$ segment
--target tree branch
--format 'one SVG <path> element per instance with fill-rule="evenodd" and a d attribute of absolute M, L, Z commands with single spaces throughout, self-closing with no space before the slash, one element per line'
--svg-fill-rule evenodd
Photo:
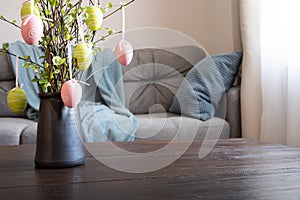
<path fill-rule="evenodd" d="M 127 6 L 135 1 L 136 0 L 131 0 L 131 1 L 122 6 L 122 4 L 120 7 L 109 14 L 106 16 L 102 18 L 105 19 L 109 17 L 117 12 L 122 9 L 123 6 Z"/>
<path fill-rule="evenodd" d="M 0 21 L 1 20 L 10 24 L 20 29 L 21 27 L 14 23 L 8 20 L 1 15 L 0 17 Z"/>
<path fill-rule="evenodd" d="M 39 64 L 32 61 L 19 56 L 18 57 L 19 59 L 25 61 L 25 62 L 29 62 L 29 63 L 37 65 L 39 68 L 43 68 L 44 67 Z M 17 57 L 17 55 L 10 52 L 6 50 L 0 49 L 0 52 L 4 53 L 2 52 L 4 52 L 10 55 Z M 40 86 L 39 81 L 37 81 L 37 84 L 40 92 L 41 92 L 43 91 L 41 85 Z M 35 72 L 34 78 L 39 79 L 36 74 Z"/>
<path fill-rule="evenodd" d="M 43 66 L 39 64 L 34 62 L 31 60 L 26 59 L 23 57 L 21 57 L 17 55 L 6 50 L 0 49 L 0 52 L 4 53 L 3 52 L 16 57 L 18 56 L 19 59 L 24 61 L 27 62 L 31 63 L 32 64 L 36 65 L 41 68 L 43 68 Z"/>
<path fill-rule="evenodd" d="M 93 43 L 99 43 L 97 42 L 103 41 L 110 36 L 112 35 L 109 34 L 105 36 L 104 36 L 100 39 L 99 39 Z M 115 32 L 114 34 L 119 34 L 123 32 L 121 31 L 117 31 L 119 32 Z"/>

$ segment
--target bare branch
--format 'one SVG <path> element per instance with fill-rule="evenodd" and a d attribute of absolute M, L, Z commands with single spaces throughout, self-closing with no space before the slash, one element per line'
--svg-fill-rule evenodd
<path fill-rule="evenodd" d="M 121 5 L 120 7 L 109 14 L 102 19 L 105 19 L 111 16 L 116 13 L 120 10 L 121 10 L 123 6 Z M 135 1 L 136 0 L 131 0 L 131 1 L 125 4 L 124 6 L 127 6 Z"/>
<path fill-rule="evenodd" d="M 1 15 L 0 20 L 1 20 L 10 24 L 20 29 L 21 27 L 14 23 L 8 20 L 2 16 Z"/>
<path fill-rule="evenodd" d="M 23 57 L 21 57 L 17 55 L 6 50 L 0 49 L 1 54 L 3 52 L 16 57 L 18 56 L 19 59 L 27 62 L 38 66 L 38 67 L 43 68 L 43 66 L 39 64 L 34 62 L 31 60 L 26 59 Z"/>
<path fill-rule="evenodd" d="M 109 34 L 105 36 L 104 36 L 100 39 L 99 39 L 96 41 L 94 42 L 97 43 L 103 41 L 110 36 L 112 35 Z M 113 35 L 115 34 L 119 34 L 123 32 L 121 31 L 117 31 L 119 32 L 115 32 Z"/>

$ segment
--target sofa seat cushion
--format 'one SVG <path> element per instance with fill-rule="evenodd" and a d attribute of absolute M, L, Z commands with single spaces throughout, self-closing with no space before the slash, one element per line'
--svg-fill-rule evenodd
<path fill-rule="evenodd" d="M 0 145 L 17 145 L 21 144 L 21 136 L 26 129 L 36 124 L 36 122 L 27 119 L 19 118 L 0 118 L 0 125 L 1 129 L 0 134 Z"/>
<path fill-rule="evenodd" d="M 21 142 L 19 143 L 24 144 L 36 144 L 37 134 L 37 123 L 31 123 L 30 125 L 25 128 L 21 136 Z"/>
<path fill-rule="evenodd" d="M 170 113 L 152 113 L 150 114 L 141 114 L 135 115 L 139 123 L 139 125 L 135 136 L 137 140 L 171 140 L 175 138 L 177 140 L 183 140 L 204 139 L 207 133 L 211 136 L 210 138 L 230 138 L 230 128 L 228 122 L 222 119 L 216 117 L 206 121 L 202 121 L 197 119 L 186 117 Z"/>

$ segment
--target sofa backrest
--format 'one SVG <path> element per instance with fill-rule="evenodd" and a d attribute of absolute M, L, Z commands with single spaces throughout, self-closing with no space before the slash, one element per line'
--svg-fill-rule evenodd
<path fill-rule="evenodd" d="M 9 90 L 13 89 L 15 86 L 15 76 L 13 72 L 9 62 L 7 56 L 0 53 L 0 117 L 24 117 L 26 116 L 25 113 L 22 113 L 18 115 L 15 114 L 10 111 L 7 105 L 7 97 Z"/>
<path fill-rule="evenodd" d="M 173 98 L 188 71 L 198 62 L 206 56 L 205 52 L 202 48 L 195 46 L 181 46 L 177 47 L 160 49 L 148 48 L 134 50 L 134 54 L 133 59 L 129 66 L 123 68 L 123 76 L 125 96 L 126 104 L 130 111 L 135 114 L 145 114 L 150 112 L 156 112 L 155 108 L 156 104 L 162 106 L 165 111 L 168 111 L 172 103 Z M 157 110 L 158 112 L 163 110 Z"/>

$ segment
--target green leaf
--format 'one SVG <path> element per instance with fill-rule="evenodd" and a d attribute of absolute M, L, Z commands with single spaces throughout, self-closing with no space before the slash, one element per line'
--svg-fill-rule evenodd
<path fill-rule="evenodd" d="M 109 4 L 108 2 L 106 6 L 109 10 L 110 9 L 114 6 L 113 5 L 110 1 Z"/>
<path fill-rule="evenodd" d="M 60 70 L 59 69 L 55 69 L 54 74 L 60 74 Z"/>
<path fill-rule="evenodd" d="M 47 92 L 47 88 L 51 86 L 51 85 L 47 80 L 43 80 L 38 83 L 41 85 L 43 91 L 46 92 Z"/>
<path fill-rule="evenodd" d="M 40 56 L 39 59 L 45 59 L 47 57 L 44 55 L 42 56 Z"/>
<path fill-rule="evenodd" d="M 93 51 L 93 55 L 96 56 L 99 51 L 101 51 L 105 50 L 101 47 L 95 47 Z"/>
<path fill-rule="evenodd" d="M 14 20 L 13 19 L 12 24 L 16 24 L 17 22 L 18 21 Z"/>
<path fill-rule="evenodd" d="M 42 84 L 48 84 L 49 83 L 48 80 L 44 79 L 39 81 L 41 85 Z"/>
<path fill-rule="evenodd" d="M 23 62 L 23 67 L 26 68 L 30 68 L 31 64 L 30 66 L 30 63 L 25 62 L 24 64 Z"/>
<path fill-rule="evenodd" d="M 9 45 L 9 43 L 4 43 L 3 42 L 2 47 L 5 51 L 8 51 Z"/>
<path fill-rule="evenodd" d="M 113 30 L 109 30 L 108 33 L 110 35 L 114 34 L 116 32 Z"/>
<path fill-rule="evenodd" d="M 40 79 L 34 78 L 30 81 L 33 82 L 38 82 L 39 80 Z"/>
<path fill-rule="evenodd" d="M 56 4 L 56 0 L 47 0 L 49 1 L 51 6 L 55 6 Z"/>
<path fill-rule="evenodd" d="M 30 60 L 31 59 L 29 55 L 25 55 L 22 57 L 26 60 Z"/>
<path fill-rule="evenodd" d="M 51 15 L 51 11 L 48 9 L 47 8 L 46 13 L 47 15 Z"/>
<path fill-rule="evenodd" d="M 47 63 L 44 64 L 44 69 L 47 69 L 49 66 L 49 64 Z"/>
<path fill-rule="evenodd" d="M 66 59 L 64 58 L 59 57 L 61 56 L 57 56 L 53 57 L 52 61 L 54 65 L 59 66 L 63 64 L 64 62 L 65 64 Z"/>
<path fill-rule="evenodd" d="M 103 14 L 107 11 L 105 9 L 101 8 L 100 9 Z"/>

